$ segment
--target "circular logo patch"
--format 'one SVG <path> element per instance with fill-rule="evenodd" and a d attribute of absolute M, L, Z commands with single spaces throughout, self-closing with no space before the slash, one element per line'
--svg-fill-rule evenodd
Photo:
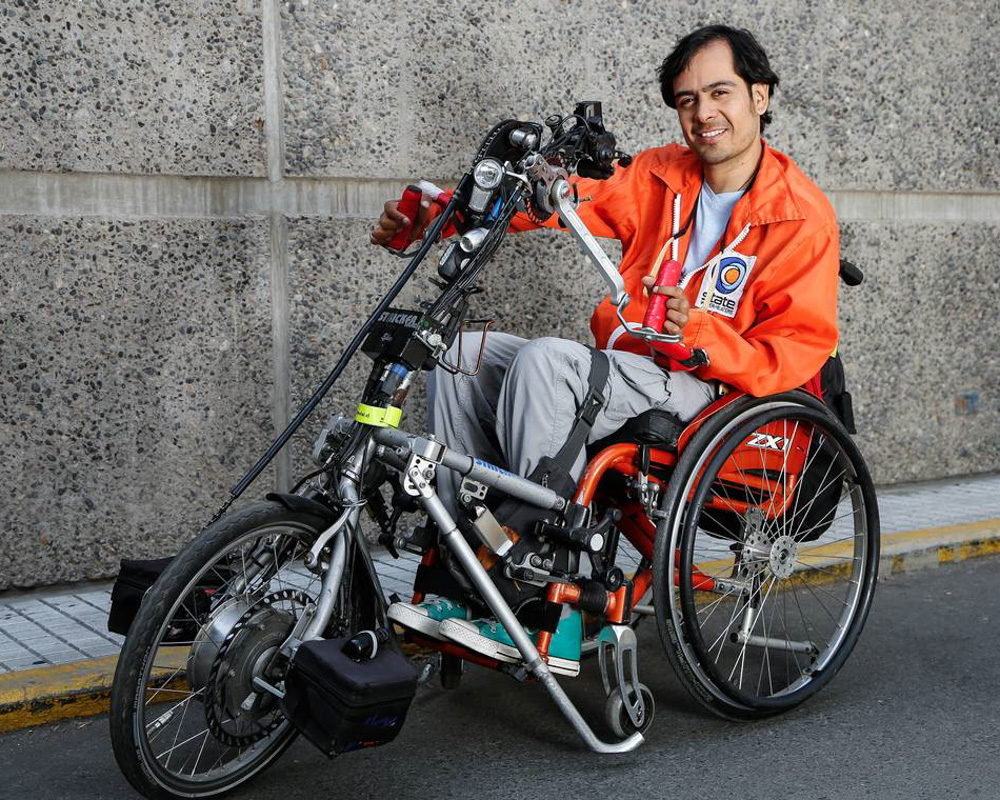
<path fill-rule="evenodd" d="M 741 258 L 735 257 L 728 257 L 721 260 L 718 282 L 716 290 L 721 293 L 728 294 L 736 290 L 742 283 L 748 272 L 747 264 Z"/>

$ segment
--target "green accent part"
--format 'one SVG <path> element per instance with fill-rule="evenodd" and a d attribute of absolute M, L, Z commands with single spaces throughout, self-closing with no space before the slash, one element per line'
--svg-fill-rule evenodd
<path fill-rule="evenodd" d="M 578 609 L 571 609 L 560 620 L 552 636 L 548 652 L 549 656 L 572 661 L 580 661 L 583 635 L 582 615 Z M 480 635 L 497 643 L 516 649 L 515 645 L 503 626 L 497 620 L 481 619 L 474 621 Z M 526 631 L 532 639 L 536 639 L 537 630 L 526 627 Z"/>
<path fill-rule="evenodd" d="M 470 615 L 466 607 L 456 602 L 446 598 L 439 598 L 439 599 L 422 603 L 415 606 L 415 609 L 432 619 L 438 622 L 453 618 L 464 619 L 468 619 Z"/>
<path fill-rule="evenodd" d="M 379 427 L 390 427 L 397 428 L 401 419 L 402 409 L 394 406 L 380 407 L 376 407 L 364 404 L 358 404 L 355 420 L 363 424 Z"/>

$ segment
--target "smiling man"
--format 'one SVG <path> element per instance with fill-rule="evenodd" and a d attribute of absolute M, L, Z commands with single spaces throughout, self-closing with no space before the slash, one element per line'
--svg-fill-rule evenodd
<path fill-rule="evenodd" d="M 727 386 L 760 396 L 800 387 L 818 372 L 837 343 L 836 306 L 839 265 L 838 227 L 829 201 L 787 156 L 769 147 L 760 135 L 771 119 L 769 104 L 778 80 L 763 49 L 750 32 L 716 24 L 684 36 L 658 69 L 662 98 L 676 113 L 687 147 L 672 144 L 645 151 L 607 180 L 576 179 L 580 216 L 594 235 L 619 239 L 622 244 L 621 274 L 632 301 L 624 314 L 629 325 L 642 323 L 659 254 L 666 243 L 683 266 L 681 285 L 654 289 L 669 296 L 665 331 L 682 334 L 686 346 L 704 351 L 709 363 L 687 369 L 651 354 L 648 343 L 627 333 L 608 298 L 599 305 L 590 322 L 597 350 L 556 337 L 529 341 L 499 332 L 488 336 L 479 373 L 473 376 L 435 371 L 429 392 L 432 429 L 446 444 L 552 485 L 553 456 L 575 482 L 584 467 L 583 439 L 594 442 L 616 431 L 630 419 L 656 407 L 688 422 Z M 415 606 L 396 602 L 389 617 L 433 637 L 450 638 L 486 655 L 506 661 L 518 656 L 503 628 L 490 620 L 469 620 L 465 604 L 445 600 Z M 576 673 L 580 650 L 579 612 L 559 620 L 549 651 L 553 670 Z M 608 371 L 598 410 L 581 438 L 581 412 L 598 372 Z M 406 221 L 390 201 L 371 238 L 384 245 Z M 473 370 L 480 341 L 470 336 L 462 345 L 463 369 Z M 506 585 L 498 563 L 493 576 L 513 606 L 531 599 Z M 442 475 L 437 489 L 443 500 L 453 507 L 456 487 Z M 511 229 L 524 231 L 539 226 L 525 215 L 517 217 Z M 522 536 L 514 550 L 531 548 L 530 537 Z M 530 528 L 513 522 L 505 521 L 524 535 Z M 423 231 L 425 210 L 413 226 Z M 558 227 L 554 216 L 544 224 Z"/>

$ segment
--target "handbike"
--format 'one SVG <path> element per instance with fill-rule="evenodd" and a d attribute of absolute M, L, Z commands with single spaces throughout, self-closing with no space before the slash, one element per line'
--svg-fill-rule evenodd
<path fill-rule="evenodd" d="M 556 213 L 605 280 L 620 318 L 629 298 L 620 275 L 577 214 L 571 174 L 605 179 L 628 161 L 602 123 L 599 104 L 579 104 L 572 115 L 539 123 L 507 120 L 492 129 L 454 192 L 436 194 L 443 207 L 402 272 L 314 396 L 236 488 L 217 516 L 170 564 L 145 596 L 122 650 L 112 690 L 111 733 L 117 761 L 133 787 L 150 797 L 212 796 L 233 789 L 275 761 L 298 733 L 285 711 L 290 672 L 314 643 L 385 639 L 387 602 L 359 519 L 364 508 L 377 520 L 384 546 L 419 554 L 421 577 L 437 569 L 503 624 L 522 660 L 503 664 L 455 644 L 408 633 L 409 638 L 440 652 L 442 681 L 453 687 L 465 660 L 541 683 L 590 749 L 619 754 L 637 747 L 654 716 L 653 694 L 639 679 L 635 621 L 654 615 L 665 652 L 683 683 L 704 706 L 727 719 L 756 719 L 792 708 L 819 690 L 841 668 L 857 640 L 871 605 L 878 565 L 879 525 L 874 487 L 862 457 L 846 429 L 818 397 L 817 385 L 762 399 L 729 391 L 685 426 L 654 409 L 590 448 L 585 472 L 571 497 L 425 437 L 397 429 L 414 374 L 435 368 L 457 370 L 448 355 L 465 328 L 478 276 L 497 250 L 518 210 L 543 220 Z M 554 677 L 549 661 L 550 632 L 529 633 L 489 575 L 466 534 L 491 528 L 497 498 L 511 498 L 549 513 L 537 530 L 537 551 L 500 562 L 505 575 L 536 586 L 549 607 L 571 606 L 587 614 L 607 696 L 606 721 L 619 740 L 599 739 Z M 374 361 L 356 414 L 330 417 L 313 449 L 317 468 L 292 489 L 232 511 L 228 509 L 318 404 L 359 348 Z M 457 233 L 438 260 L 438 296 L 415 311 L 391 306 L 436 242 Z M 461 475 L 459 519 L 453 518 L 435 490 L 442 469 Z M 632 334 L 666 345 L 677 360 L 698 358 L 673 336 L 625 324 Z M 638 553 L 638 563 L 626 570 L 619 563 L 625 541 Z M 400 528 L 401 517 L 414 514 L 423 524 Z M 422 600 L 428 584 L 417 583 L 413 602 Z M 383 648 L 399 650 L 392 634 Z"/>

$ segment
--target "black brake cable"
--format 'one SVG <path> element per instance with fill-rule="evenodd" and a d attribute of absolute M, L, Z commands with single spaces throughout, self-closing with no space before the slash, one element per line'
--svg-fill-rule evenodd
<path fill-rule="evenodd" d="M 426 254 L 436 242 L 443 228 L 453 215 L 458 204 L 458 198 L 462 193 L 464 179 L 459 185 L 448 204 L 425 235 L 422 244 L 405 269 L 377 305 L 367 320 L 351 341 L 325 380 L 278 437 L 272 443 L 267 451 L 230 492 L 230 496 L 211 519 L 209 525 L 219 519 L 261 473 L 309 416 L 338 379 L 379 318 L 387 309 L 413 275 Z"/>

